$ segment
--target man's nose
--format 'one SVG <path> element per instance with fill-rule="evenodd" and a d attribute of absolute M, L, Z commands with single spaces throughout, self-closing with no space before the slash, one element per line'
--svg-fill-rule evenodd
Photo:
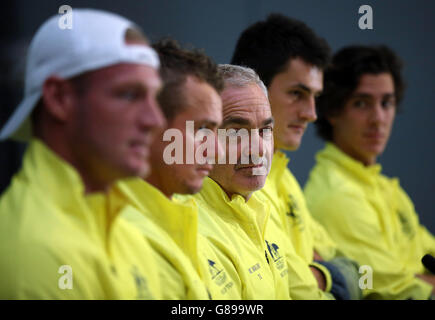
<path fill-rule="evenodd" d="M 371 109 L 370 116 L 369 118 L 372 123 L 380 124 L 381 123 L 385 120 L 386 111 L 382 105 L 382 101 L 377 101 L 373 106 Z"/>
<path fill-rule="evenodd" d="M 213 163 L 213 160 L 215 164 L 216 164 L 220 158 L 224 156 L 225 153 L 222 145 L 219 140 L 218 135 L 215 133 L 206 136 L 201 143 L 202 143 L 206 142 L 204 140 L 207 139 L 207 140 L 211 139 L 214 141 L 213 146 L 213 148 L 209 148 L 208 145 L 205 149 L 203 153 L 203 157 L 207 160 L 208 163 Z"/>
<path fill-rule="evenodd" d="M 299 112 L 299 117 L 308 122 L 313 122 L 317 119 L 315 97 L 314 95 L 310 95 L 307 100 L 301 107 L 300 114 Z"/>
<path fill-rule="evenodd" d="M 264 153 L 264 149 L 263 138 L 260 136 L 259 129 L 252 129 L 249 131 L 251 131 L 249 135 L 249 145 L 245 147 L 243 151 L 244 151 L 245 156 L 250 156 L 252 160 L 253 159 L 259 158 L 263 157 Z"/>

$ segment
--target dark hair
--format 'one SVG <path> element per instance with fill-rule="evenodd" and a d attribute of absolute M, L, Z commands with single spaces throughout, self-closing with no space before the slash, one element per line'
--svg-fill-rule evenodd
<path fill-rule="evenodd" d="M 391 49 L 384 45 L 378 46 L 360 46 L 349 46 L 342 49 L 334 55 L 331 65 L 327 67 L 324 73 L 324 89 L 316 104 L 317 108 L 318 119 L 315 123 L 318 135 L 323 139 L 328 141 L 332 140 L 332 127 L 327 119 L 330 116 L 339 114 L 344 107 L 347 100 L 357 87 L 361 77 L 366 74 L 374 74 L 387 73 L 391 74 L 394 84 L 394 91 L 397 107 L 402 100 L 405 88 L 405 84 L 401 74 L 401 70 L 403 65 L 401 60 Z"/>
<path fill-rule="evenodd" d="M 330 49 L 327 43 L 324 39 L 317 36 L 307 25 L 300 21 L 286 17 L 280 14 L 270 14 L 266 20 L 255 23 L 246 29 L 241 35 L 237 43 L 231 62 L 233 64 L 250 67 L 256 71 L 264 83 L 268 88 L 275 75 L 285 70 L 288 64 L 289 59 L 300 58 L 306 62 L 322 69 L 327 65 L 330 57 Z"/>
<path fill-rule="evenodd" d="M 158 98 L 161 108 L 167 119 L 173 119 L 182 109 L 182 102 L 185 98 L 183 94 L 182 86 L 185 82 L 188 76 L 194 76 L 199 80 L 207 83 L 215 89 L 219 94 L 223 89 L 224 84 L 222 76 L 219 71 L 217 65 L 206 55 L 202 51 L 195 49 L 190 49 L 181 48 L 179 44 L 173 39 L 166 38 L 152 45 L 157 52 L 158 52 L 161 64 L 160 71 L 164 84 L 164 86 Z"/>

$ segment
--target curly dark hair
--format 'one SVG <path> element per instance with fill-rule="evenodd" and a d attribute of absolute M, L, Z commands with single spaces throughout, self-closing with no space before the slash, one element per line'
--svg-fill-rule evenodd
<path fill-rule="evenodd" d="M 236 46 L 231 62 L 233 64 L 250 67 L 256 71 L 267 88 L 276 74 L 285 71 L 289 63 L 290 59 L 300 58 L 307 63 L 314 65 L 320 69 L 324 69 L 330 58 L 330 49 L 327 43 L 324 39 L 319 37 L 303 22 L 287 17 L 283 15 L 274 13 L 269 15 L 265 21 L 260 21 L 252 25 L 242 32 Z"/>
<path fill-rule="evenodd" d="M 170 38 L 166 38 L 157 42 L 152 45 L 159 55 L 161 65 L 160 68 L 160 73 L 164 83 L 163 89 L 159 95 L 158 100 L 162 110 L 167 119 L 171 120 L 182 110 L 183 104 L 179 102 L 185 99 L 183 93 L 182 86 L 185 82 L 188 76 L 194 76 L 199 80 L 207 83 L 215 89 L 219 93 L 223 90 L 224 84 L 222 76 L 215 62 L 200 50 L 191 48 L 193 49 L 182 48 L 176 40 Z"/>
<path fill-rule="evenodd" d="M 339 114 L 344 107 L 346 102 L 357 87 L 362 76 L 366 74 L 372 74 L 376 75 L 384 72 L 391 74 L 394 84 L 394 91 L 397 107 L 402 100 L 405 88 L 405 84 L 401 74 L 403 64 L 401 60 L 391 49 L 384 45 L 374 46 L 369 46 L 355 45 L 346 47 L 340 50 L 333 56 L 332 63 L 324 70 L 324 88 L 323 92 L 316 101 L 318 119 L 315 123 L 317 134 L 323 139 L 327 141 L 332 141 L 332 127 L 327 119 L 330 116 Z"/>

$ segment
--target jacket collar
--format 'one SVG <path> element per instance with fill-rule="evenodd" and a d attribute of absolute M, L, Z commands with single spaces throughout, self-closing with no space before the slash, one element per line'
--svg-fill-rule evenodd
<path fill-rule="evenodd" d="M 197 208 L 193 199 L 173 200 L 166 197 L 161 191 L 142 179 L 138 178 L 133 178 L 117 183 L 116 188 L 125 201 L 132 205 L 143 214 L 157 225 L 167 232 L 182 250 L 191 258 L 196 256 L 197 230 L 198 219 L 197 218 Z"/>
<path fill-rule="evenodd" d="M 59 156 L 40 140 L 34 138 L 30 142 L 23 160 L 23 169 L 19 176 L 35 186 L 41 197 L 49 197 L 49 201 L 62 210 L 66 214 L 74 216 L 86 221 L 86 225 L 92 228 L 96 231 L 103 237 L 107 237 L 109 233 L 110 227 L 120 211 L 122 205 L 114 194 L 110 190 L 107 194 L 100 192 L 85 195 L 85 186 L 79 174 L 75 168 Z"/>
<path fill-rule="evenodd" d="M 270 172 L 267 180 L 270 180 L 275 182 L 276 183 L 280 181 L 283 176 L 286 169 L 290 160 L 285 153 L 279 150 L 274 153 Z"/>
<path fill-rule="evenodd" d="M 270 207 L 268 203 L 260 200 L 258 197 L 257 192 L 254 192 L 249 200 L 245 202 L 245 198 L 237 194 L 232 195 L 231 200 L 218 183 L 217 183 L 212 179 L 207 176 L 204 180 L 203 187 L 198 196 L 202 198 L 209 206 L 213 207 L 215 212 L 224 219 L 231 222 L 235 221 L 241 225 L 242 227 L 256 225 L 262 238 L 264 237 L 265 228 L 270 215 Z"/>
<path fill-rule="evenodd" d="M 327 161 L 331 161 L 337 164 L 353 175 L 359 179 L 368 183 L 374 183 L 376 178 L 378 178 L 382 170 L 382 166 L 379 164 L 368 166 L 364 166 L 361 162 L 356 160 L 349 156 L 338 148 L 334 143 L 327 142 L 325 148 L 321 151 L 317 153 L 316 158 L 318 162 Z"/>

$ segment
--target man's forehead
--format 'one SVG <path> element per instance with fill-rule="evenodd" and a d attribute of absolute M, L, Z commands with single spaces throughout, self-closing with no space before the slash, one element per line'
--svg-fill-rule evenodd
<path fill-rule="evenodd" d="M 158 87 L 160 87 L 162 84 L 158 71 L 154 68 L 150 66 L 138 64 L 122 63 L 106 67 L 89 72 L 89 76 L 91 80 L 96 81 L 101 81 L 107 83 L 114 83 L 135 82 L 142 83 Z"/>
<path fill-rule="evenodd" d="M 222 101 L 224 110 L 230 108 L 243 109 L 245 108 L 249 110 L 251 108 L 270 108 L 268 100 L 263 90 L 259 86 L 255 84 L 245 86 L 241 87 L 233 86 L 225 88 L 221 94 Z"/>
<path fill-rule="evenodd" d="M 183 94 L 182 94 L 184 101 L 180 102 L 185 104 L 186 109 L 191 108 L 193 112 L 217 112 L 221 113 L 222 107 L 222 101 L 220 96 L 214 88 L 208 83 L 204 81 L 196 79 L 196 78 L 190 75 L 186 77 L 186 81 L 180 87 Z"/>
<path fill-rule="evenodd" d="M 270 117 L 271 113 L 270 106 L 268 102 L 263 102 L 252 100 L 237 100 L 230 104 L 226 104 L 224 103 L 222 111 L 223 117 L 224 120 L 231 117 L 235 117 L 249 119 L 261 117 L 266 117 L 264 118 Z"/>
<path fill-rule="evenodd" d="M 258 127 L 263 125 L 267 122 L 267 124 L 273 123 L 273 120 L 270 108 L 240 108 L 233 108 L 224 110 L 223 117 L 222 126 L 231 125 L 236 125 L 245 126 Z"/>
<path fill-rule="evenodd" d="M 201 125 L 208 124 L 212 126 L 219 125 L 222 121 L 222 113 L 220 108 L 209 108 L 205 110 L 196 107 L 188 106 L 177 113 L 174 119 L 173 118 L 173 123 L 179 123 L 183 124 L 187 121 L 193 121 L 197 125 Z"/>
<path fill-rule="evenodd" d="M 295 85 L 299 84 L 307 88 L 307 91 L 312 91 L 314 92 L 323 90 L 323 70 L 316 66 L 304 61 L 300 58 L 291 58 L 284 71 L 276 75 L 282 77 L 284 81 L 291 85 Z"/>
<path fill-rule="evenodd" d="M 391 74 L 387 73 L 383 73 L 379 74 L 363 74 L 360 78 L 358 84 L 358 88 L 362 87 L 363 88 L 365 87 L 370 88 L 389 89 L 394 88 L 394 83 Z"/>
<path fill-rule="evenodd" d="M 352 96 L 361 95 L 389 95 L 394 94 L 394 83 L 392 77 L 389 73 L 383 73 L 381 74 L 366 74 L 362 75 L 359 81 L 357 88 L 353 92 Z"/>

